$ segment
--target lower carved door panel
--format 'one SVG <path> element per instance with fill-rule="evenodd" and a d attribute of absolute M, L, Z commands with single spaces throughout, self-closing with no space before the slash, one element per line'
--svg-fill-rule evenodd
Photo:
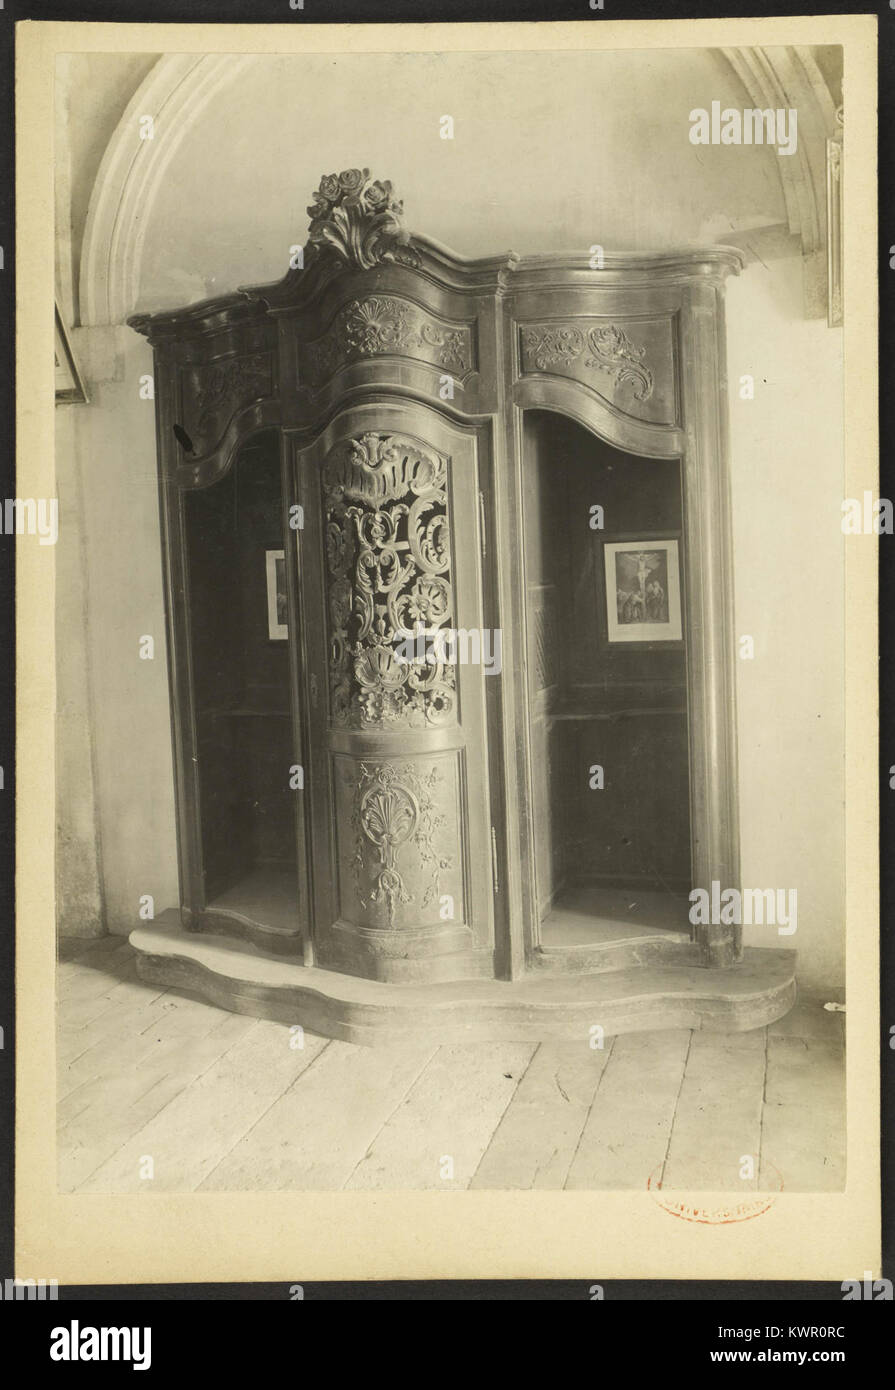
<path fill-rule="evenodd" d="M 295 489 L 304 509 L 304 529 L 298 535 L 306 738 L 306 792 L 309 799 L 315 961 L 323 966 L 382 980 L 426 981 L 492 974 L 493 914 L 484 686 L 486 661 L 495 654 L 483 625 L 477 437 L 474 431 L 457 428 L 424 406 L 396 404 L 357 405 L 342 412 L 312 444 L 295 448 Z"/>

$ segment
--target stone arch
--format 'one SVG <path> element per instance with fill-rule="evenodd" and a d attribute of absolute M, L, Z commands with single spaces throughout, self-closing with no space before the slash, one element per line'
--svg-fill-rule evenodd
<path fill-rule="evenodd" d="M 743 85 L 753 105 L 759 108 L 795 108 L 798 112 L 798 147 L 792 156 L 777 158 L 776 165 L 784 196 L 789 234 L 799 239 L 803 263 L 803 286 L 805 317 L 827 317 L 833 267 L 828 264 L 831 214 L 836 210 L 828 208 L 827 142 L 841 140 L 841 114 L 810 48 L 804 46 L 722 48 L 722 54 Z"/>
<path fill-rule="evenodd" d="M 232 82 L 252 59 L 250 55 L 169 54 L 161 57 L 137 89 L 106 148 L 90 198 L 80 269 L 81 325 L 122 324 L 135 307 L 139 291 L 142 252 L 153 201 L 183 139 L 213 97 Z M 155 137 L 140 139 L 140 118 L 151 115 L 155 128 Z"/>
<path fill-rule="evenodd" d="M 254 59 L 252 55 L 214 54 L 170 54 L 161 56 L 130 101 L 107 146 L 91 193 L 80 266 L 81 325 L 120 324 L 134 311 L 139 297 L 142 257 L 153 204 L 181 144 L 213 98 L 233 83 Z M 799 111 L 799 147 L 794 157 L 774 159 L 788 219 L 784 227 L 753 229 L 747 237 L 723 238 L 754 253 L 760 241 L 764 254 L 780 254 L 780 239 L 798 238 L 803 260 L 806 316 L 819 317 L 827 313 L 828 269 L 826 141 L 840 135 L 833 98 L 809 47 L 802 47 L 732 48 L 718 50 L 756 106 L 797 106 Z M 140 139 L 140 117 L 153 116 L 157 138 Z"/>

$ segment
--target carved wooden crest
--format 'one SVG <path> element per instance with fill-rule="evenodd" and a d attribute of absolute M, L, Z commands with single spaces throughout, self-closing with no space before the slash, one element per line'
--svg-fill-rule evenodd
<path fill-rule="evenodd" d="M 402 223 L 403 203 L 394 198 L 391 181 L 371 179 L 369 169 L 346 169 L 339 174 L 323 175 L 308 212 L 310 218 L 309 243 L 320 250 L 331 250 L 350 265 L 360 269 L 370 269 L 384 261 L 395 261 L 417 266 L 420 258 L 410 245 L 410 236 Z"/>

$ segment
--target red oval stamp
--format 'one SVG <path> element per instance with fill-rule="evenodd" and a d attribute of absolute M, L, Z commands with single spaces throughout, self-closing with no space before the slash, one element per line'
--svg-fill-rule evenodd
<path fill-rule="evenodd" d="M 647 1184 L 647 1190 L 662 1209 L 680 1219 L 699 1224 L 718 1225 L 731 1224 L 753 1219 L 765 1213 L 774 1203 L 784 1185 L 782 1176 L 774 1165 L 766 1162 L 764 1166 L 775 1174 L 779 1184 L 774 1190 L 758 1192 L 746 1199 L 713 1205 L 686 1196 L 663 1191 L 658 1176 L 661 1171 L 661 1166 L 650 1175 Z"/>

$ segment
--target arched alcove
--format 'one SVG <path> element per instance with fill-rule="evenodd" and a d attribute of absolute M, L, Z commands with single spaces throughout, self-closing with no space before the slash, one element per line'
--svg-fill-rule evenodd
<path fill-rule="evenodd" d="M 750 258 L 803 253 L 820 276 L 825 248 L 825 140 L 836 132 L 833 98 L 809 49 L 671 50 L 643 55 L 620 52 L 529 54 L 342 54 L 338 105 L 332 108 L 332 61 L 329 55 L 164 55 L 137 89 L 108 144 L 91 196 L 80 266 L 81 323 L 122 323 L 131 312 L 200 300 L 232 285 L 281 275 L 304 218 L 304 190 L 328 162 L 339 169 L 364 128 L 368 163 L 389 166 L 402 186 L 417 185 L 420 225 L 438 226 L 442 239 L 470 256 L 511 244 L 518 250 L 558 251 L 598 243 L 611 250 L 656 251 L 715 240 L 741 246 Z M 712 147 L 710 160 L 688 141 L 690 108 L 701 90 L 725 106 L 799 104 L 801 142 L 794 158 L 779 158 L 773 148 Z M 421 187 L 417 170 L 448 152 L 450 174 Z M 650 97 L 658 80 L 670 109 L 678 95 L 680 124 L 660 117 Z M 437 144 L 437 113 L 449 107 L 456 114 L 456 138 Z M 566 96 L 561 108 L 538 98 L 553 82 Z M 585 155 L 592 177 L 584 187 L 576 174 Z M 141 138 L 141 121 L 152 117 L 154 138 Z M 470 203 L 483 209 L 477 225 L 464 214 Z"/>
<path fill-rule="evenodd" d="M 524 414 L 524 563 L 527 609 L 530 756 L 539 928 L 535 945 L 548 949 L 596 946 L 668 927 L 689 936 L 688 895 L 692 885 L 685 603 L 683 593 L 683 503 L 680 460 L 647 458 L 615 448 L 567 416 L 533 410 Z"/>

